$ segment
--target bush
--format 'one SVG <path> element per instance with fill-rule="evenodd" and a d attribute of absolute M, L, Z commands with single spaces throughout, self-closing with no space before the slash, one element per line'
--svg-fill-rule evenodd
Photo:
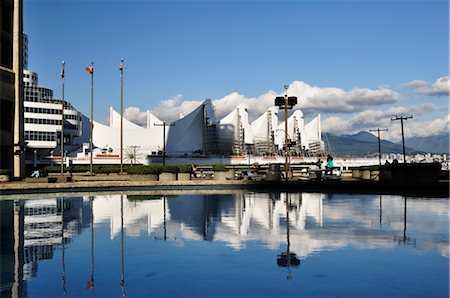
<path fill-rule="evenodd" d="M 221 172 L 229 171 L 228 170 L 228 165 L 224 164 L 213 164 L 212 166 L 211 164 L 213 172 L 214 171 Z"/>
<path fill-rule="evenodd" d="M 179 167 L 176 165 L 167 165 L 163 166 L 163 172 L 174 173 L 178 173 L 179 171 Z"/>
<path fill-rule="evenodd" d="M 192 169 L 191 165 L 187 164 L 181 164 L 183 165 L 178 165 L 179 171 L 179 173 L 190 173 Z"/>
<path fill-rule="evenodd" d="M 138 165 L 140 166 L 135 166 L 129 167 L 126 169 L 127 173 L 132 175 L 135 174 L 159 174 L 163 172 L 163 166 L 159 165 L 148 165 L 150 166 Z"/>

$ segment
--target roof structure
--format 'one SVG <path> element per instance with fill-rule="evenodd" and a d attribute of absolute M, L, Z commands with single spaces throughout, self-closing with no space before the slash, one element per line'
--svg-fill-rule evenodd
<path fill-rule="evenodd" d="M 217 154 L 222 155 L 244 155 L 250 153 L 258 155 L 275 155 L 284 147 L 284 122 L 279 123 L 279 114 L 278 107 L 271 107 L 263 114 L 251 123 L 249 123 L 248 108 L 245 104 L 241 104 L 223 118 L 217 121 L 214 114 L 214 109 L 210 100 L 206 100 L 193 111 L 180 119 L 171 123 L 165 123 L 147 110 L 147 123 L 143 126 L 123 118 L 123 148 L 132 147 L 137 148 L 146 155 L 158 154 L 164 150 L 169 154 L 179 156 L 188 154 L 199 153 L 203 155 Z M 299 149 L 294 152 L 301 154 L 299 150 L 308 150 L 313 143 L 317 148 L 317 142 L 321 143 L 321 134 L 320 115 L 316 116 L 311 122 L 305 124 L 303 113 L 297 109 L 288 119 L 288 137 Z M 111 152 L 118 152 L 120 148 L 120 114 L 111 107 L 110 110 L 109 125 L 104 124 L 94 121 L 93 142 L 94 148 L 107 149 Z M 83 142 L 89 142 L 89 119 L 83 116 L 83 129 L 82 138 Z M 213 147 L 210 143 L 215 143 Z"/>

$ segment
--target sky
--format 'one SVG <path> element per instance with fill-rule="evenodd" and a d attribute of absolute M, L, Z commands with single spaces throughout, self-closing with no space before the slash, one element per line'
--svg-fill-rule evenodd
<path fill-rule="evenodd" d="M 284 94 L 283 85 L 289 84 L 288 96 L 298 96 L 298 105 L 293 109 L 301 109 L 307 122 L 320 113 L 323 131 L 340 135 L 380 128 L 389 128 L 382 135 L 383 139 L 397 141 L 401 140 L 400 123 L 390 119 L 397 116 L 414 116 L 405 122 L 405 137 L 437 135 L 449 131 L 449 1 L 387 1 L 338 1 L 258 1 L 254 0 L 238 1 L 227 0 L 197 1 L 130 1 L 24 0 L 24 30 L 29 39 L 29 68 L 39 74 L 39 85 L 53 89 L 55 97 L 61 97 L 61 62 L 65 60 L 65 98 L 85 115 L 90 115 L 90 76 L 84 68 L 94 62 L 94 120 L 107 123 L 110 105 L 120 112 L 120 73 L 118 68 L 121 57 L 125 60 L 124 81 L 124 117 L 144 125 L 146 110 L 150 111 L 163 121 L 173 121 L 195 109 L 206 98 L 212 99 L 218 120 L 242 103 L 247 104 L 250 120 L 255 119 L 273 105 L 275 96 Z"/>

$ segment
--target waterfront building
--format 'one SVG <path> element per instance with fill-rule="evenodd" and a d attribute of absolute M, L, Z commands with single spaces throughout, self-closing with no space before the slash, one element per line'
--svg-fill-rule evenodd
<path fill-rule="evenodd" d="M 28 38 L 24 33 L 23 38 L 24 57 L 23 58 L 25 67 L 23 72 L 24 92 L 24 125 L 26 148 L 26 157 L 27 163 L 36 165 L 38 161 L 47 157 L 53 156 L 52 158 L 60 157 L 60 138 L 62 123 L 62 100 L 53 97 L 53 90 L 38 85 L 38 74 L 28 69 Z M 74 108 L 68 101 L 65 101 L 64 112 L 64 143 L 66 152 L 71 152 L 82 146 L 74 139 L 81 136 L 82 128 L 81 113 Z"/>

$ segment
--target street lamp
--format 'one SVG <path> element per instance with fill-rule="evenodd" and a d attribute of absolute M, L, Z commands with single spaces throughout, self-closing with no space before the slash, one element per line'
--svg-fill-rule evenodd
<path fill-rule="evenodd" d="M 288 180 L 288 172 L 290 171 L 289 167 L 288 154 L 288 146 L 289 142 L 288 137 L 288 109 L 292 109 L 297 103 L 297 97 L 293 96 L 288 97 L 287 94 L 287 90 L 289 87 L 289 85 L 284 85 L 285 93 L 284 97 L 280 96 L 275 98 L 275 105 L 279 107 L 280 109 L 284 109 L 285 119 L 285 144 L 284 148 L 285 154 L 285 180 Z"/>

